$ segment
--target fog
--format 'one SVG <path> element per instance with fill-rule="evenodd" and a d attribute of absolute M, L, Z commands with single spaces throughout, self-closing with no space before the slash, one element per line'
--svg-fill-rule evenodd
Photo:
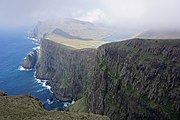
<path fill-rule="evenodd" d="M 139 29 L 160 28 L 180 28 L 180 0 L 0 0 L 0 27 L 18 27 L 34 25 L 38 21 L 50 19 L 69 18 L 75 18 L 80 20 L 103 24 L 111 26 L 118 27 L 134 29 Z"/>

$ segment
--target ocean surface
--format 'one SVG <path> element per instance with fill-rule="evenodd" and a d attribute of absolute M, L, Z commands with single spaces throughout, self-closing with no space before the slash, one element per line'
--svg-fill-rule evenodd
<path fill-rule="evenodd" d="M 28 39 L 27 37 L 28 37 L 25 30 L 23 29 L 20 29 L 16 30 L 10 30 L 12 31 L 5 30 L 7 31 L 0 30 L 0 91 L 4 91 L 7 92 L 7 95 L 10 96 L 20 95 L 29 94 L 38 99 L 45 104 L 45 108 L 48 110 L 53 110 L 51 109 L 57 108 L 62 110 L 68 105 L 72 103 L 63 103 L 57 100 L 54 96 L 51 90 L 51 87 L 46 85 L 44 81 L 39 80 L 35 79 L 34 74 L 35 70 L 24 70 L 21 66 L 23 62 L 24 57 L 32 50 L 38 47 L 37 45 L 33 44 L 32 40 Z"/>

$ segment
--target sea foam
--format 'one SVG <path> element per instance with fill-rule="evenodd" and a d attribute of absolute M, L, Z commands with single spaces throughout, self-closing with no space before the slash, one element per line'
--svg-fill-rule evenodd
<path fill-rule="evenodd" d="M 53 99 L 52 101 L 49 99 L 46 100 L 48 104 L 53 104 L 54 103 Z"/>
<path fill-rule="evenodd" d="M 32 37 L 27 37 L 27 39 L 32 40 L 32 43 L 36 45 L 39 45 L 39 40 Z"/>
<path fill-rule="evenodd" d="M 19 65 L 18 70 L 23 71 L 31 71 L 33 69 L 26 69 L 22 66 L 20 66 Z"/>
<path fill-rule="evenodd" d="M 50 86 L 46 84 L 48 80 L 43 80 L 36 78 L 36 70 L 34 73 L 34 77 L 37 82 L 38 83 L 42 85 L 42 87 L 43 87 L 47 89 L 52 93 L 53 93 L 51 89 L 51 86 Z"/>
<path fill-rule="evenodd" d="M 33 50 L 39 50 L 40 48 L 40 46 L 36 46 L 38 47 L 34 47 Z"/>

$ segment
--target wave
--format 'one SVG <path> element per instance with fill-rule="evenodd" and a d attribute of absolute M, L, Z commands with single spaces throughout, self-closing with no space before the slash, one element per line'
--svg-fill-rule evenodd
<path fill-rule="evenodd" d="M 38 46 L 39 45 L 41 45 L 37 42 L 32 41 L 32 43 Z"/>
<path fill-rule="evenodd" d="M 70 103 L 72 104 L 76 103 L 75 102 L 74 98 L 73 101 Z"/>
<path fill-rule="evenodd" d="M 32 37 L 27 37 L 27 39 L 32 40 L 32 43 L 36 45 L 39 45 L 39 40 Z"/>
<path fill-rule="evenodd" d="M 75 100 L 73 98 L 72 102 L 63 102 L 63 105 L 65 108 L 75 103 Z"/>
<path fill-rule="evenodd" d="M 63 106 L 66 107 L 70 106 L 72 104 L 69 102 L 63 102 Z"/>
<path fill-rule="evenodd" d="M 36 46 L 38 47 L 34 47 L 33 50 L 39 50 L 40 48 L 40 46 Z"/>
<path fill-rule="evenodd" d="M 27 39 L 38 42 L 40 40 L 33 38 L 35 37 L 27 37 Z"/>
<path fill-rule="evenodd" d="M 46 100 L 48 104 L 53 104 L 55 102 L 52 100 L 48 99 Z"/>
<path fill-rule="evenodd" d="M 26 69 L 22 66 L 20 66 L 19 65 L 18 70 L 23 71 L 30 71 L 34 69 Z"/>
<path fill-rule="evenodd" d="M 52 93 L 53 93 L 51 89 L 51 86 L 50 86 L 46 84 L 48 80 L 43 80 L 36 78 L 36 70 L 34 73 L 34 77 L 37 82 L 38 83 L 42 85 L 42 87 L 43 87 L 47 89 Z"/>
<path fill-rule="evenodd" d="M 41 92 L 47 89 L 45 87 L 44 89 L 40 89 L 35 92 Z"/>

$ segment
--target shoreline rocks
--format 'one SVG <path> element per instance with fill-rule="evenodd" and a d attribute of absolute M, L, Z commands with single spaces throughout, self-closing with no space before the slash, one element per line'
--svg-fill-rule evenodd
<path fill-rule="evenodd" d="M 38 54 L 37 50 L 35 50 L 31 51 L 24 59 L 23 66 L 25 69 L 33 69 L 35 67 L 37 60 Z"/>

